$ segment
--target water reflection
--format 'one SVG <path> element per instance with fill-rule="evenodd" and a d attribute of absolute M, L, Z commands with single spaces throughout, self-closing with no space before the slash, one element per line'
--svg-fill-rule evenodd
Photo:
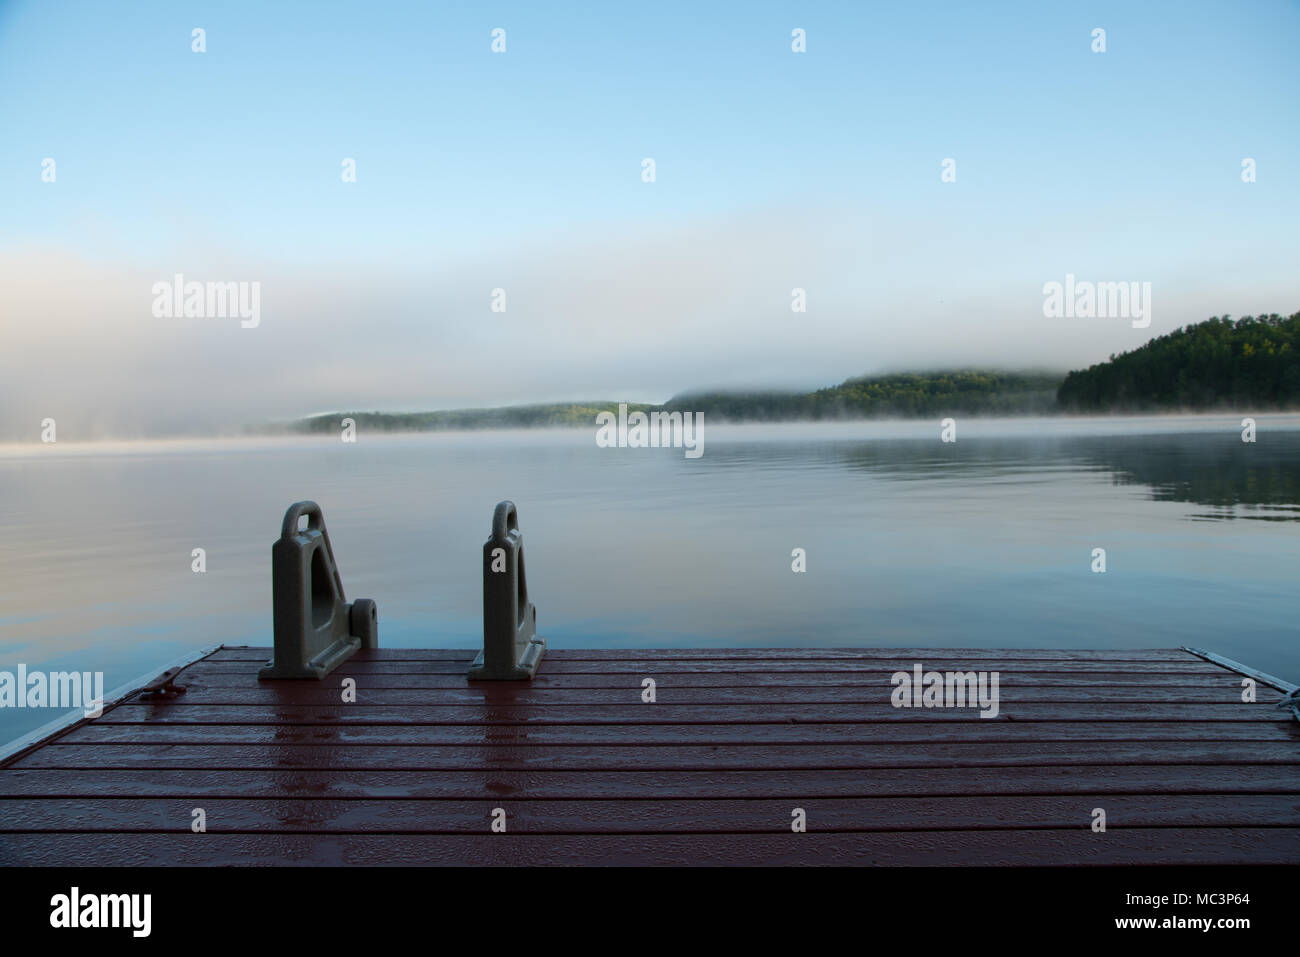
<path fill-rule="evenodd" d="M 1251 445 L 1234 438 L 1204 437 L 1198 442 L 1190 442 L 1184 437 L 1128 437 L 1118 440 L 1082 440 L 1078 453 L 1086 460 L 1113 471 L 1117 485 L 1138 484 L 1149 486 L 1151 500 L 1195 503 L 1212 507 L 1215 511 L 1188 517 L 1219 520 L 1244 519 L 1271 521 L 1300 521 L 1300 445 L 1292 435 L 1281 435 Z"/>
<path fill-rule="evenodd" d="M 891 481 L 983 482 L 1007 477 L 1023 483 L 1050 480 L 1054 473 L 1106 475 L 1115 486 L 1145 486 L 1150 500 L 1208 505 L 1213 511 L 1188 513 L 1189 519 L 1218 520 L 1300 521 L 1300 433 L 1282 431 L 1253 444 L 1241 442 L 1236 433 L 1191 433 L 1152 435 L 967 439 L 946 445 L 931 439 L 741 445 L 715 444 L 710 450 L 710 467 L 761 471 L 802 470 L 812 467 L 841 467 Z"/>

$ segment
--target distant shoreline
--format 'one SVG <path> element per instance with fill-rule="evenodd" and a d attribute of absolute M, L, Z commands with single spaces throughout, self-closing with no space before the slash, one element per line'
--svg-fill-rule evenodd
<path fill-rule="evenodd" d="M 1147 435 L 1216 434 L 1237 440 L 1244 415 L 1251 415 L 1260 430 L 1276 435 L 1300 436 L 1300 412 L 1209 412 L 1142 414 L 955 417 L 961 441 L 1046 440 Z M 0 442 L 0 462 L 30 461 L 111 455 L 265 454 L 340 443 L 338 430 L 311 433 L 269 432 L 235 432 L 126 438 L 60 439 L 55 445 L 35 442 Z M 940 419 L 857 419 L 814 422 L 726 423 L 705 421 L 705 434 L 709 442 L 923 442 L 940 438 Z M 594 424 L 588 429 L 577 427 L 419 431 L 357 431 L 359 444 L 413 441 L 464 443 L 506 443 L 521 451 L 529 447 L 576 448 L 594 443 L 597 429 Z"/>
<path fill-rule="evenodd" d="M 1288 432 L 1300 431 L 1300 409 L 1286 410 L 1216 410 L 1033 415 L 981 415 L 955 416 L 964 437 L 989 438 L 1029 435 L 1064 437 L 1072 435 L 1164 434 L 1178 432 L 1236 432 L 1245 416 L 1255 418 L 1260 425 Z M 227 447 L 278 449 L 281 442 L 338 441 L 338 428 L 296 433 L 278 427 L 250 430 L 144 436 L 102 436 L 94 438 L 62 438 L 56 443 L 0 441 L 0 458 L 33 458 L 51 455 L 94 455 L 106 450 L 117 453 L 223 449 Z M 878 417 L 813 421 L 797 420 L 774 422 L 729 422 L 705 420 L 711 436 L 741 438 L 746 432 L 773 439 L 837 438 L 841 435 L 865 441 L 922 438 L 939 434 L 941 419 Z M 595 435 L 598 427 L 592 423 L 547 427 L 357 431 L 369 440 L 445 436 L 449 438 L 502 435 L 534 436 L 542 442 L 548 434 L 560 437 Z"/>
<path fill-rule="evenodd" d="M 1103 414 L 1283 412 L 1300 408 L 1300 312 L 1285 318 L 1277 314 L 1237 319 L 1214 317 L 1150 340 L 1141 347 L 1085 369 L 1065 372 L 964 369 L 910 372 L 847 379 L 839 385 L 810 392 L 747 390 L 686 392 L 660 404 L 626 403 L 629 412 L 701 413 L 712 423 L 757 423 L 916 419 L 961 415 L 1008 417 Z M 408 432 L 594 425 L 597 414 L 618 409 L 620 399 L 424 412 L 339 411 L 299 419 L 261 431 L 332 432 L 345 417 L 366 430 Z"/>

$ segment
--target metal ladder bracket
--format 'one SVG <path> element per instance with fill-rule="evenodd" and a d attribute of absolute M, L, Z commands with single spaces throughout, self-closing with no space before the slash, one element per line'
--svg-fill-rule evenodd
<path fill-rule="evenodd" d="M 502 501 L 494 511 L 492 534 L 483 548 L 483 564 L 484 647 L 469 668 L 469 680 L 529 680 L 535 675 L 546 648 L 545 640 L 536 634 L 536 607 L 528 598 L 521 532 L 518 527 L 517 509 L 512 501 Z"/>
<path fill-rule="evenodd" d="M 315 502 L 305 501 L 292 504 L 285 514 L 280 537 L 272 546 L 274 646 L 274 658 L 258 671 L 258 679 L 322 679 L 360 649 L 378 646 L 377 608 L 370 598 L 346 603 L 341 579 L 320 508 Z M 304 514 L 308 520 L 307 528 L 298 527 Z"/>

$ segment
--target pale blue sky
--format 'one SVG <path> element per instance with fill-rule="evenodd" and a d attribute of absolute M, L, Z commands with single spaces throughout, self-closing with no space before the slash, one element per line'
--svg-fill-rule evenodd
<path fill-rule="evenodd" d="M 1211 313 L 1299 310 L 1300 8 L 1295 2 L 1048 4 L 689 3 L 621 4 L 0 2 L 0 277 L 5 283 L 1 398 L 27 415 L 58 400 L 78 410 L 77 388 L 116 347 L 116 377 L 97 380 L 98 429 L 130 431 L 166 391 L 195 386 L 212 423 L 349 406 L 409 408 L 583 397 L 662 398 L 685 387 L 734 384 L 823 385 L 866 371 L 930 364 L 1083 365 Z M 178 271 L 197 279 L 262 281 L 263 326 L 242 332 L 149 328 L 147 285 Z M 1069 273 L 1100 280 L 1152 280 L 1157 300 L 1153 327 L 1060 325 L 1041 317 L 1041 284 Z M 503 353 L 524 353 L 528 366 L 507 385 L 490 378 Z M 301 367 L 269 388 L 264 380 L 290 348 Z M 791 287 L 809 288 L 809 314 L 790 317 Z M 508 316 L 488 312 L 490 288 L 509 290 Z M 1240 182 L 1241 158 L 1257 160 L 1258 183 Z M 357 159 L 358 183 L 340 182 L 342 158 Z M 958 182 L 940 183 L 942 158 L 956 158 Z M 808 53 L 790 52 L 792 28 L 807 30 Z M 640 182 L 641 158 L 657 160 L 657 183 Z M 507 53 L 490 53 L 492 28 L 507 30 Z M 207 53 L 190 52 L 190 30 L 207 30 Z M 1090 51 L 1092 28 L 1107 29 L 1107 53 Z M 42 158 L 57 160 L 57 182 L 40 182 Z M 41 339 L 41 305 L 57 318 Z"/>

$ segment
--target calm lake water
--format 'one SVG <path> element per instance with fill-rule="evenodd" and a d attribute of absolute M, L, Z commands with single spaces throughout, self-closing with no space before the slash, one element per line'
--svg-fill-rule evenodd
<path fill-rule="evenodd" d="M 1300 591 L 1296 581 L 1300 507 L 1300 416 L 1260 416 L 1257 443 L 1241 442 L 1240 416 L 1141 419 L 960 421 L 957 443 L 940 443 L 938 422 L 724 427 L 706 424 L 704 456 L 688 460 L 679 449 L 601 449 L 590 430 L 359 437 L 357 444 L 317 438 L 0 447 L 0 669 L 104 671 L 108 690 L 205 643 L 271 644 L 270 548 L 288 504 L 312 498 L 322 505 L 349 599 L 368 596 L 378 602 L 381 646 L 470 648 L 481 644 L 481 550 L 497 500 L 517 502 L 540 631 L 552 647 L 917 646 L 1087 648 L 1202 647 L 1287 678 L 1300 679 Z M 55 718 L 54 712 L 2 709 L 0 742 Z M 191 572 L 191 550 L 206 549 L 207 572 Z M 807 573 L 790 570 L 794 548 L 806 549 Z M 1092 572 L 1092 550 L 1106 548 L 1107 571 Z"/>

